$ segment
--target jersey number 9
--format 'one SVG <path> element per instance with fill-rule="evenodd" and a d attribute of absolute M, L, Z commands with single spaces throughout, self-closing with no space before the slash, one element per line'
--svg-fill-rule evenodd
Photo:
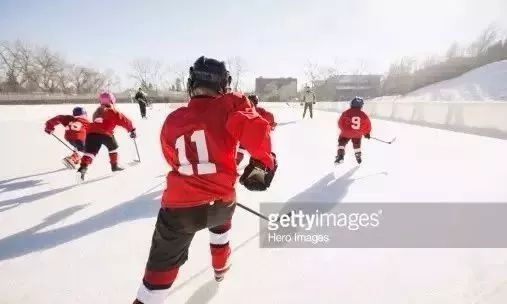
<path fill-rule="evenodd" d="M 360 117 L 356 116 L 355 116 L 351 118 L 351 123 L 352 121 L 351 128 L 355 130 L 359 130 L 361 125 L 361 121 Z"/>

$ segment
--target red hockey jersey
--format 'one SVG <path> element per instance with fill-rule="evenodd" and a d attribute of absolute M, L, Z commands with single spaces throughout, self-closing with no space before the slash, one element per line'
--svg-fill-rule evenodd
<path fill-rule="evenodd" d="M 368 115 L 361 110 L 357 108 L 351 108 L 343 112 L 338 121 L 338 126 L 341 131 L 340 137 L 351 138 L 360 138 L 365 135 L 371 133 L 371 123 Z"/>
<path fill-rule="evenodd" d="M 276 123 L 273 114 L 263 108 L 259 107 L 256 107 L 256 110 L 262 118 L 264 118 L 269 124 L 272 130 L 276 127 Z"/>
<path fill-rule="evenodd" d="M 115 127 L 120 126 L 124 128 L 130 133 L 134 128 L 131 120 L 112 107 L 103 105 L 97 109 L 93 115 L 93 120 L 90 126 L 88 133 L 102 134 L 110 136 L 113 136 Z"/>
<path fill-rule="evenodd" d="M 90 123 L 88 119 L 84 117 L 68 115 L 59 115 L 52 118 L 46 122 L 45 126 L 46 130 L 53 131 L 55 127 L 60 124 L 65 127 L 65 133 L 64 138 L 69 141 L 85 141 L 88 128 Z"/>
<path fill-rule="evenodd" d="M 229 93 L 215 97 L 203 96 L 192 97 L 186 107 L 182 107 L 169 114 L 162 128 L 161 135 L 161 144 L 163 153 L 172 170 L 167 174 L 167 186 L 162 198 L 162 207 L 190 207 L 204 204 L 217 200 L 230 201 L 236 197 L 234 187 L 237 176 L 235 157 L 238 142 L 255 158 L 271 169 L 275 166 L 271 152 L 270 127 L 265 119 L 261 118 L 244 95 L 237 93 Z"/>

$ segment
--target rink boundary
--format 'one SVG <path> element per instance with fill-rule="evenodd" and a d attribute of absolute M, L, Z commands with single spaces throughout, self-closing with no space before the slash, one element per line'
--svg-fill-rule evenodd
<path fill-rule="evenodd" d="M 366 102 L 364 109 L 373 118 L 428 127 L 497 138 L 502 139 L 507 139 L 507 103 L 503 102 L 488 102 L 482 101 L 480 102 Z M 315 106 L 315 110 L 320 110 L 340 113 L 349 107 L 348 102 L 318 102 Z"/>

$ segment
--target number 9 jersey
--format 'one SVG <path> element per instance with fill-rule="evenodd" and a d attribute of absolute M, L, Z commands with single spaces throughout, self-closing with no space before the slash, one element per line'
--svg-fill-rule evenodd
<path fill-rule="evenodd" d="M 167 174 L 167 186 L 162 198 L 162 207 L 168 207 L 172 208 L 197 206 L 220 200 L 231 203 L 235 198 L 234 186 L 237 178 L 236 163 L 236 150 L 239 143 L 250 153 L 251 157 L 258 160 L 269 169 L 273 169 L 274 161 L 271 153 L 270 126 L 268 122 L 259 115 L 245 96 L 239 93 L 229 93 L 213 97 L 207 96 L 193 96 L 186 107 L 182 107 L 169 114 L 161 130 L 161 144 L 163 153 L 172 170 Z"/>
<path fill-rule="evenodd" d="M 338 121 L 338 126 L 341 131 L 340 136 L 346 138 L 360 138 L 365 135 L 371 133 L 371 123 L 368 115 L 361 110 L 357 108 L 351 108 L 343 112 Z"/>

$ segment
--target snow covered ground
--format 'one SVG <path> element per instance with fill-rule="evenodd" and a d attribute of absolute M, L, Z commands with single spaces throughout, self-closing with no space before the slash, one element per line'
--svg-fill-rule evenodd
<path fill-rule="evenodd" d="M 458 77 L 448 80 L 439 82 L 419 89 L 409 93 L 402 97 L 381 97 L 376 100 L 389 101 L 393 99 L 397 101 L 456 101 L 460 102 L 467 101 L 507 101 L 507 60 L 504 60 L 486 65 L 470 71 Z"/>
<path fill-rule="evenodd" d="M 108 173 L 107 153 L 102 150 L 91 169 L 88 183 L 76 186 L 74 172 L 62 168 L 61 160 L 67 153 L 65 147 L 43 132 L 43 121 L 51 116 L 71 111 L 71 105 L 49 106 L 0 106 L 0 137 L 2 141 L 0 166 L 0 303 L 132 303 L 142 276 L 167 168 L 160 152 L 158 138 L 163 119 L 173 109 L 166 105 L 157 105 L 149 112 L 150 120 L 140 120 L 135 105 L 118 105 L 134 119 L 138 130 L 142 163 L 114 176 Z M 412 303 L 444 303 L 449 304 L 480 303 L 507 303 L 507 250 L 501 249 L 260 249 L 258 242 L 258 219 L 238 207 L 234 218 L 231 244 L 234 249 L 232 269 L 219 287 L 212 278 L 207 232 L 197 233 L 190 251 L 190 259 L 182 268 L 167 303 Z M 264 193 L 251 193 L 238 185 L 238 201 L 255 209 L 260 202 L 292 202 L 296 201 L 337 202 L 507 202 L 505 159 L 507 141 L 386 121 L 373 121 L 374 135 L 383 138 L 398 137 L 397 143 L 389 145 L 367 140 L 364 145 L 364 164 L 359 168 L 355 166 L 350 147 L 344 165 L 335 173 L 332 167 L 336 150 L 336 113 L 317 111 L 314 120 L 300 120 L 300 107 L 273 107 L 279 126 L 273 135 L 274 147 L 279 159 L 279 169 L 271 188 Z M 135 158 L 134 145 L 125 132 L 117 130 L 121 160 L 127 164 Z M 86 106 L 90 114 L 94 107 Z"/>

